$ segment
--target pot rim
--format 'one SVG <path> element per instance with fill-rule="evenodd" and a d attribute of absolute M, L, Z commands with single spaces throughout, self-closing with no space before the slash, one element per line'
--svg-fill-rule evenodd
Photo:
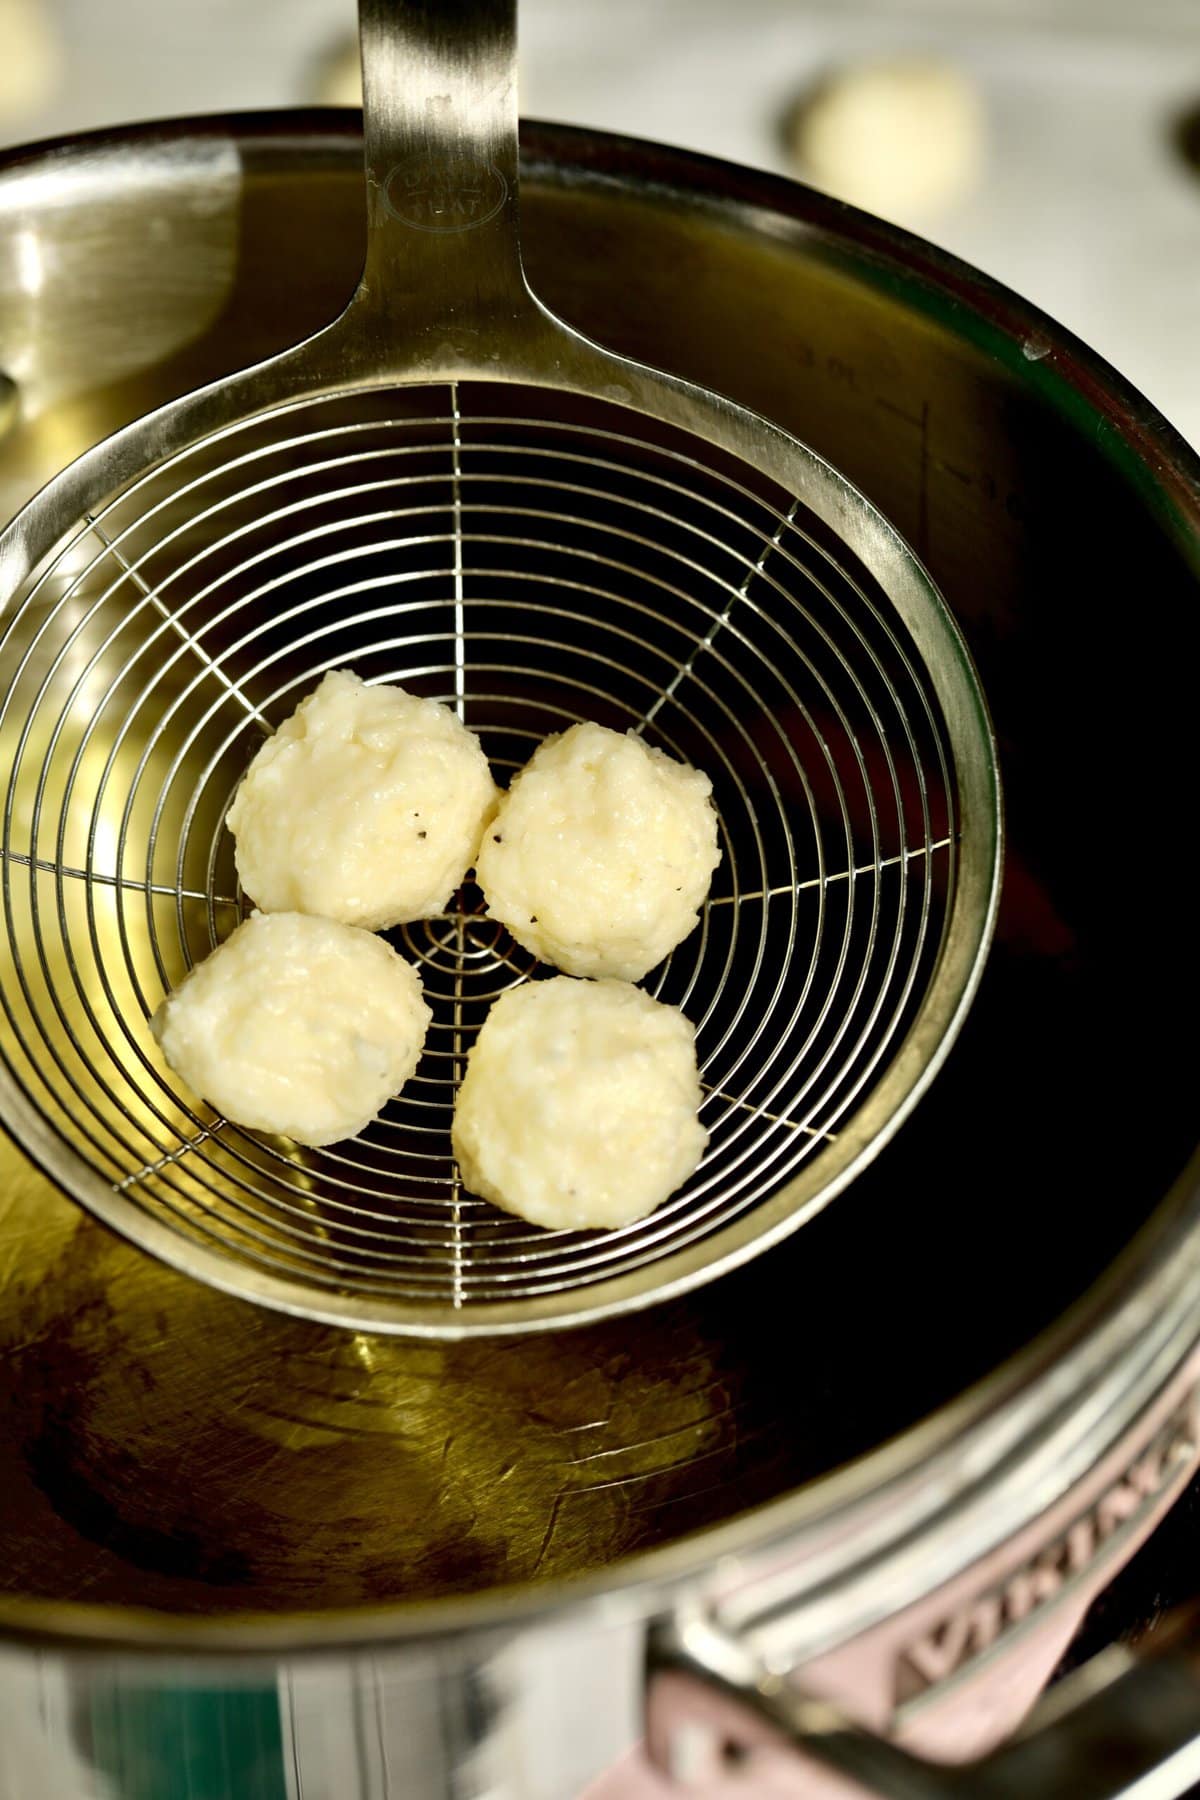
<path fill-rule="evenodd" d="M 541 1586 L 496 1587 L 477 1594 L 311 1612 L 192 1614 L 0 1595 L 0 1636 L 84 1649 L 228 1656 L 317 1653 L 481 1632 L 510 1634 L 517 1626 L 606 1611 L 642 1615 L 661 1608 L 717 1570 L 724 1588 L 789 1558 L 793 1588 L 812 1598 L 838 1588 L 837 1641 L 849 1638 L 970 1566 L 1061 1498 L 1108 1451 L 1131 1433 L 1200 1343 L 1200 1318 L 1193 1303 L 1200 1277 L 1200 1151 L 1142 1227 L 1092 1286 L 1057 1320 L 1001 1365 L 908 1430 L 834 1471 L 731 1519 L 584 1575 Z M 523 123 L 523 148 L 531 170 L 563 184 L 621 186 L 634 182 L 675 196 L 689 208 L 785 240 L 789 233 L 825 238 L 833 251 L 847 235 L 883 281 L 902 281 L 930 307 L 951 302 L 993 354 L 1053 391 L 1060 406 L 1089 408 L 1153 505 L 1200 566 L 1200 457 L 1142 395 L 1067 330 L 1001 284 L 920 238 L 788 179 L 666 146 L 574 127 Z M 0 156 L 0 209 L 7 180 L 39 166 L 95 162 L 107 153 L 217 139 L 303 153 L 327 167 L 331 148 L 351 171 L 361 160 L 360 114 L 351 109 L 305 109 L 195 116 L 62 137 L 16 148 Z"/>

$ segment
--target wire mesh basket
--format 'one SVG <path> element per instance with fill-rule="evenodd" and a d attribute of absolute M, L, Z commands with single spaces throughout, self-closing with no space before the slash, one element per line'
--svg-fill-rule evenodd
<path fill-rule="evenodd" d="M 999 860 L 995 776 L 989 733 L 957 634 L 930 654 L 852 550 L 794 496 L 734 457 L 629 409 L 528 386 L 449 382 L 307 398 L 200 439 L 95 506 L 15 595 L 4 622 L 0 745 L 5 763 L 0 1051 L 6 1113 L 25 1143 L 71 1192 L 136 1242 L 218 1284 L 286 1309 L 365 1328 L 458 1333 L 566 1322 L 647 1302 L 725 1269 L 809 1218 L 883 1142 L 932 1075 L 970 998 L 989 936 Z M 487 913 L 469 884 L 446 912 L 389 934 L 418 968 L 434 1020 L 416 1077 L 363 1136 L 319 1151 L 248 1133 L 216 1115 L 167 1070 L 146 1025 L 161 996 L 245 916 L 224 815 L 256 747 L 330 669 L 344 667 L 459 707 L 504 782 L 546 734 L 586 719 L 637 733 L 712 777 L 723 855 L 698 927 L 644 984 L 695 1022 L 710 1146 L 697 1175 L 647 1219 L 608 1233 L 544 1232 L 465 1192 L 449 1147 L 455 1086 L 491 1000 L 544 972 Z"/>

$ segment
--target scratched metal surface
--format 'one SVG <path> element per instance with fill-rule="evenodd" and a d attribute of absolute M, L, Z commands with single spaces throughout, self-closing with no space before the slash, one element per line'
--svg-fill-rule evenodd
<path fill-rule="evenodd" d="M 764 1470 L 778 1455 L 762 1438 L 771 1417 L 765 1394 L 751 1395 L 715 1320 L 667 1312 L 648 1322 L 633 1345 L 627 1328 L 539 1343 L 430 1347 L 306 1327 L 258 1312 L 164 1271 L 78 1214 L 5 1146 L 2 1163 L 5 1423 L 20 1449 L 7 1463 L 1 1534 L 5 1575 L 45 1590 L 171 1606 L 303 1602 L 318 1570 L 328 1604 L 396 1594 L 461 1590 L 558 1573 L 609 1558 L 657 1535 L 664 1511 L 710 1512 L 743 1439 L 758 1438 L 756 1459 Z"/>
<path fill-rule="evenodd" d="M 352 1336 L 260 1313 L 161 1269 L 80 1215 L 7 1144 L 0 1153 L 0 1587 L 19 1593 L 205 1611 L 332 1606 L 551 1580 L 649 1551 L 820 1476 L 910 1425 L 1016 1349 L 1105 1266 L 1180 1168 L 1195 1138 L 1195 1094 L 1171 1034 L 1195 987 L 1197 944 L 1187 883 L 1162 872 L 1191 815 L 1171 773 L 1189 752 L 1196 609 L 1183 541 L 1110 451 L 1088 402 L 1057 383 L 1058 344 L 1031 330 L 1012 352 L 946 288 L 913 281 L 819 204 L 712 174 L 701 191 L 681 160 L 534 134 L 527 235 L 538 290 L 584 329 L 772 412 L 861 482 L 925 553 L 967 630 L 997 716 L 1013 845 L 997 946 L 974 1014 L 933 1094 L 873 1169 L 792 1244 L 702 1293 L 630 1321 L 525 1343 L 436 1347 Z M 348 131 L 295 120 L 286 135 L 210 133 L 96 152 L 70 170 L 23 166 L 0 176 L 0 358 L 22 399 L 0 449 L 0 503 L 8 507 L 89 438 L 171 392 L 281 344 L 328 317 L 352 285 L 360 249 L 357 149 Z"/>

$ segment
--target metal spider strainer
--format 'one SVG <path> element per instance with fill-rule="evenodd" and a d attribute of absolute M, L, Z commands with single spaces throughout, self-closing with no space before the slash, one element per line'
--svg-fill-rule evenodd
<path fill-rule="evenodd" d="M 86 453 L 37 496 L 1 535 L 4 969 L 0 972 L 0 1110 L 13 1133 L 70 1193 L 118 1230 L 177 1267 L 251 1300 L 351 1327 L 447 1336 L 565 1324 L 646 1304 L 731 1267 L 809 1219 L 886 1142 L 937 1070 L 970 1002 L 994 921 L 1000 854 L 998 779 L 986 709 L 966 650 L 930 578 L 887 522 L 838 474 L 793 438 L 720 398 L 605 353 L 550 316 L 527 290 L 518 255 L 514 0 L 361 0 L 369 248 L 362 283 L 344 315 L 298 348 L 165 407 Z M 236 922 L 242 905 L 223 817 L 257 742 L 332 666 L 448 700 L 480 734 L 498 772 L 519 767 L 541 736 L 580 718 L 636 730 L 711 774 L 724 854 L 700 927 L 645 984 L 696 1022 L 711 1148 L 695 1178 L 646 1221 L 609 1234 L 546 1234 L 463 1192 L 448 1144 L 455 1082 L 490 999 L 532 967 L 466 889 L 450 913 L 392 934 L 420 968 L 435 1020 L 417 1077 L 364 1137 L 320 1152 L 250 1135 L 217 1118 L 165 1069 L 145 1023 L 163 993 Z"/>

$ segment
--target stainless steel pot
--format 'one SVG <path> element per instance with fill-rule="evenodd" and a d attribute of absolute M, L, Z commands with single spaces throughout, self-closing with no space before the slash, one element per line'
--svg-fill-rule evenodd
<path fill-rule="evenodd" d="M 1182 1488 L 1198 1456 L 1200 1221 L 1194 1072 L 1178 1047 L 1196 998 L 1194 907 L 1182 866 L 1191 814 L 1200 469 L 1153 411 L 1051 321 L 930 247 L 794 186 L 665 150 L 540 126 L 527 137 L 527 255 L 535 287 L 562 316 L 620 349 L 725 391 L 797 432 L 861 485 L 919 547 L 970 637 L 1001 736 L 1012 845 L 996 950 L 967 1028 L 925 1106 L 846 1197 L 757 1266 L 637 1320 L 507 1344 L 409 1345 L 273 1318 L 172 1275 L 82 1217 L 12 1149 L 1 1150 L 0 1795 L 232 1796 L 574 1796 L 638 1738 L 649 1640 L 652 1752 L 679 1773 L 708 1772 L 715 1792 L 826 1791 L 747 1722 L 752 1713 L 900 1789 L 913 1770 L 855 1759 L 829 1719 L 784 1704 L 795 1687 L 931 1755 L 972 1756 L 1005 1736 L 1032 1702 L 1088 1603 Z M 16 154 L 0 176 L 0 508 L 6 515 L 75 452 L 151 404 L 290 342 L 335 313 L 361 265 L 360 149 L 352 117 L 321 113 L 150 127 Z M 608 1777 L 613 1794 L 651 1779 L 638 1761 Z"/>

